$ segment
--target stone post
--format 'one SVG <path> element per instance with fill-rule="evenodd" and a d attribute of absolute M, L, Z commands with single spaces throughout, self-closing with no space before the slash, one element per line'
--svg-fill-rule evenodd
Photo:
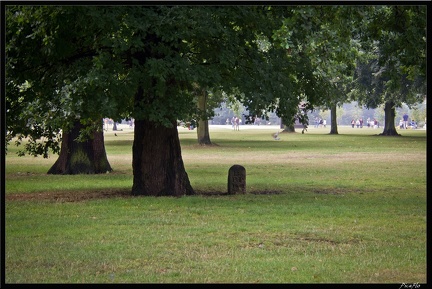
<path fill-rule="evenodd" d="M 234 165 L 229 169 L 228 176 L 228 194 L 245 194 L 246 192 L 246 171 L 244 167 L 240 165 Z"/>

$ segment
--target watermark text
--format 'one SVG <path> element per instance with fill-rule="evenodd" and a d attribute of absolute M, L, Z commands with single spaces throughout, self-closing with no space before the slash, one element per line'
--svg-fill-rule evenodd
<path fill-rule="evenodd" d="M 402 283 L 400 287 L 398 288 L 401 289 L 415 289 L 420 288 L 420 284 L 419 283 L 415 283 L 411 284 Z"/>

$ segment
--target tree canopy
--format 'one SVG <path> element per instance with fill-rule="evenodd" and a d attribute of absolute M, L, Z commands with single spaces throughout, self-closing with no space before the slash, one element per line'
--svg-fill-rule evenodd
<path fill-rule="evenodd" d="M 46 154 L 48 147 L 56 148 L 59 132 L 77 118 L 83 122 L 103 116 L 145 118 L 167 126 L 177 119 L 186 119 L 196 107 L 191 105 L 193 85 L 197 84 L 203 87 L 214 87 L 228 91 L 238 87 L 252 101 L 251 91 L 266 95 L 269 104 L 274 97 L 286 94 L 286 77 L 275 65 L 282 66 L 283 56 L 270 62 L 268 53 L 258 49 L 258 38 L 263 37 L 271 38 L 271 31 L 281 25 L 267 14 L 273 12 L 261 6 L 198 7 L 174 6 L 6 6 L 6 39 L 7 120 L 9 137 L 21 134 L 35 140 L 42 137 L 46 139 L 43 149 Z M 135 97 L 139 88 L 147 92 L 147 97 L 138 101 Z M 43 150 L 40 144 L 36 151 Z"/>
<path fill-rule="evenodd" d="M 307 108 L 326 103 L 337 94 L 334 85 L 352 73 L 354 58 L 358 59 L 357 46 L 361 44 L 363 52 L 370 54 L 377 71 L 368 71 L 365 78 L 383 74 L 386 90 L 398 104 L 402 102 L 414 103 L 420 100 L 404 87 L 417 85 L 424 82 L 426 67 L 426 6 L 241 6 L 12 6 L 6 6 L 6 71 L 8 140 L 18 134 L 30 137 L 32 143 L 27 148 L 35 154 L 47 154 L 48 147 L 58 151 L 59 130 L 71 124 L 74 118 L 79 118 L 82 122 L 99 117 L 145 117 L 170 126 L 173 119 L 186 119 L 197 112 L 195 106 L 191 108 L 193 85 L 235 93 L 250 111 L 277 111 L 279 116 L 295 114 L 300 98 L 307 99 Z M 388 99 L 382 89 L 377 89 L 374 98 L 361 93 L 374 85 L 370 80 L 364 89 L 359 89 L 364 82 L 358 80 L 356 99 L 374 107 Z M 151 89 L 156 100 L 145 103 L 136 103 L 134 97 L 139 86 L 146 90 Z M 45 147 L 33 140 L 45 138 Z M 144 58 L 149 52 L 155 56 L 150 59 Z"/>

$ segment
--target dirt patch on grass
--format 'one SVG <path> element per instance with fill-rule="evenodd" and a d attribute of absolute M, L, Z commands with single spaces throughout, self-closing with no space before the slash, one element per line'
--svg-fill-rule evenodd
<path fill-rule="evenodd" d="M 209 196 L 219 196 L 224 195 L 229 196 L 227 192 L 219 191 L 205 191 L 195 190 L 196 194 L 196 195 Z M 258 195 L 265 195 L 280 194 L 283 192 L 276 190 L 262 190 L 260 191 L 253 191 L 247 192 L 247 194 Z"/>
<path fill-rule="evenodd" d="M 364 192 L 360 190 L 356 190 L 343 188 L 339 188 L 335 187 L 336 188 L 325 188 L 313 189 L 312 191 L 317 194 L 322 194 L 339 195 L 343 195 L 347 193 L 356 193 L 363 194 Z"/>
<path fill-rule="evenodd" d="M 115 198 L 123 198 L 144 197 L 142 196 L 132 196 L 130 189 L 113 189 L 111 190 L 102 190 L 80 191 L 43 192 L 31 193 L 9 194 L 6 195 L 6 201 L 37 201 L 60 202 L 78 202 L 90 200 L 104 199 Z M 196 195 L 207 196 L 214 196 L 229 195 L 225 192 L 219 191 L 202 191 L 196 190 Z M 280 191 L 266 190 L 262 191 L 251 192 L 248 194 L 261 195 L 280 194 Z"/>
<path fill-rule="evenodd" d="M 125 198 L 129 197 L 133 197 L 130 192 L 130 190 L 113 189 L 111 190 L 101 190 L 83 191 L 79 191 L 43 192 L 32 193 L 12 194 L 6 194 L 6 201 L 23 201 L 38 200 L 42 201 L 63 202 L 76 202 L 90 200 L 99 199 L 103 199 L 121 197 Z"/>

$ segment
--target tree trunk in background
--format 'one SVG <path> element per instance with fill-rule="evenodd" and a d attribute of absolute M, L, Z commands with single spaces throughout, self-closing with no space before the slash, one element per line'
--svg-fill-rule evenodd
<path fill-rule="evenodd" d="M 201 145 L 211 145 L 211 143 L 209 133 L 209 129 L 208 120 L 207 118 L 205 119 L 199 119 L 198 122 L 197 131 L 198 143 Z M 205 89 L 203 89 L 198 92 L 198 109 L 201 111 L 206 112 L 207 108 L 207 97 L 208 97 L 207 93 Z"/>
<path fill-rule="evenodd" d="M 198 137 L 198 143 L 201 145 L 210 145 L 212 144 L 210 140 L 208 120 L 199 120 L 198 123 L 197 131 Z"/>
<path fill-rule="evenodd" d="M 337 123 L 337 116 L 336 112 L 337 110 L 337 106 L 336 104 L 332 104 L 330 109 L 331 111 L 331 124 L 330 134 L 338 134 Z"/>
<path fill-rule="evenodd" d="M 295 133 L 295 129 L 294 125 L 295 123 L 295 119 L 290 120 L 286 118 L 281 118 L 281 122 L 283 125 L 283 132 Z"/>
<path fill-rule="evenodd" d="M 61 148 L 59 156 L 57 160 L 51 168 L 49 169 L 48 174 L 98 174 L 113 171 L 108 161 L 105 149 L 104 142 L 103 130 L 94 132 L 92 138 L 83 142 L 79 142 L 75 140 L 79 135 L 81 129 L 85 128 L 78 119 L 71 130 L 67 132 L 63 132 Z"/>
<path fill-rule="evenodd" d="M 135 125 L 133 147 L 133 159 L 132 163 L 133 169 L 133 180 L 132 195 L 160 196 L 174 196 L 191 195 L 196 194 L 191 186 L 182 160 L 180 143 L 176 124 L 173 120 L 172 127 L 168 128 L 162 125 L 146 120 L 135 120 Z"/>
<path fill-rule="evenodd" d="M 399 136 L 401 135 L 397 133 L 395 125 L 395 105 L 393 101 L 387 101 L 384 108 L 385 114 L 384 131 L 379 135 L 388 136 Z"/>

